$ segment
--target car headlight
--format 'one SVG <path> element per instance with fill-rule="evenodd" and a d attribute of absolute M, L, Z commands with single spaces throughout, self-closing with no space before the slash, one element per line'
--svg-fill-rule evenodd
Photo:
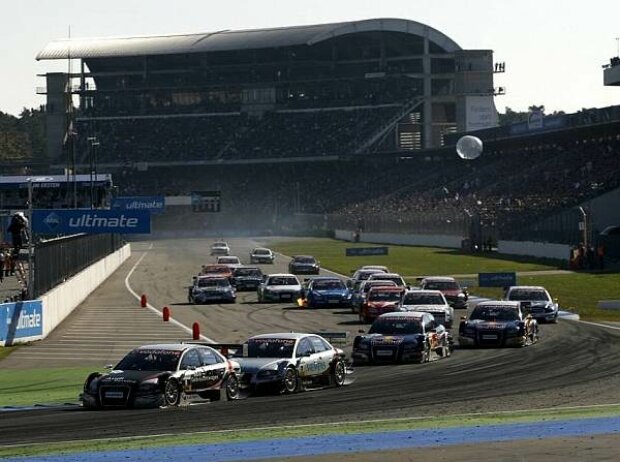
<path fill-rule="evenodd" d="M 150 390 L 158 388 L 159 382 L 158 378 L 152 378 L 144 381 L 140 383 L 139 389 L 144 391 L 145 390 Z"/>
<path fill-rule="evenodd" d="M 275 369 L 265 369 L 267 370 L 262 370 L 258 372 L 257 376 L 263 378 L 276 377 L 279 373 L 279 371 Z"/>
<path fill-rule="evenodd" d="M 456 296 L 460 299 L 465 299 L 465 295 L 464 293 L 460 293 Z"/>

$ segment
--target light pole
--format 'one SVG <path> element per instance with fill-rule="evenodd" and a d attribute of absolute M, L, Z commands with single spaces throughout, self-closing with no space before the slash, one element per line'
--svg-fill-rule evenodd
<path fill-rule="evenodd" d="M 96 136 L 86 138 L 89 144 L 89 153 L 90 175 L 90 197 L 91 209 L 95 209 L 95 184 L 97 172 L 97 168 L 96 149 L 99 144 Z"/>

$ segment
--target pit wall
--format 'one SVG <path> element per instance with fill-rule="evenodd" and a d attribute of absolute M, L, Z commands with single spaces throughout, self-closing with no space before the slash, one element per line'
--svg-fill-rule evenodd
<path fill-rule="evenodd" d="M 462 241 L 465 237 L 450 235 L 428 235 L 408 234 L 386 233 L 371 233 L 361 232 L 359 238 L 359 242 L 400 245 L 423 246 L 460 249 Z M 354 232 L 350 230 L 335 230 L 335 239 L 353 242 L 354 238 Z"/>
<path fill-rule="evenodd" d="M 40 298 L 43 308 L 43 329 L 42 338 L 46 337 L 102 283 L 118 269 L 131 255 L 131 248 L 129 243 L 122 248 L 93 264 L 68 280 L 44 294 Z"/>
<path fill-rule="evenodd" d="M 361 232 L 359 238 L 359 242 L 401 245 L 424 246 L 460 249 L 462 241 L 465 237 L 446 235 L 426 235 L 404 234 L 380 233 L 367 233 Z M 548 243 L 525 241 L 511 241 L 499 240 L 497 246 L 497 250 L 499 254 L 519 255 L 568 261 L 570 254 L 570 246 L 562 244 Z M 351 230 L 335 230 L 335 239 L 353 242 L 355 233 Z"/>

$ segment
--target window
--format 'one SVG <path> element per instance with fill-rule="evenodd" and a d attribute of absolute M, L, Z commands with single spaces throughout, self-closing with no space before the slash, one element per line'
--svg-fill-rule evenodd
<path fill-rule="evenodd" d="M 211 350 L 206 348 L 202 348 L 198 350 L 201 360 L 201 366 L 205 366 L 213 365 L 224 361 L 218 355 Z"/>
<path fill-rule="evenodd" d="M 297 348 L 297 357 L 309 356 L 310 355 L 314 352 L 312 345 L 309 339 L 307 338 L 303 338 L 302 341 L 301 339 Z"/>
<path fill-rule="evenodd" d="M 330 350 L 331 349 L 329 345 L 322 339 L 314 336 L 309 338 L 312 344 L 314 351 L 314 352 L 318 353 Z"/>
<path fill-rule="evenodd" d="M 192 349 L 187 351 L 182 360 L 180 370 L 186 370 L 192 367 L 197 368 L 201 366 L 201 359 L 197 350 L 196 349 Z"/>

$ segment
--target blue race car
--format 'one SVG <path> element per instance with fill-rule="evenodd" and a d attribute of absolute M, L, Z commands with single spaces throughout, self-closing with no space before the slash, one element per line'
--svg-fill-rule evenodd
<path fill-rule="evenodd" d="M 303 306 L 309 308 L 315 308 L 337 306 L 351 306 L 352 293 L 342 280 L 336 277 L 317 277 L 309 281 L 304 295 Z"/>

